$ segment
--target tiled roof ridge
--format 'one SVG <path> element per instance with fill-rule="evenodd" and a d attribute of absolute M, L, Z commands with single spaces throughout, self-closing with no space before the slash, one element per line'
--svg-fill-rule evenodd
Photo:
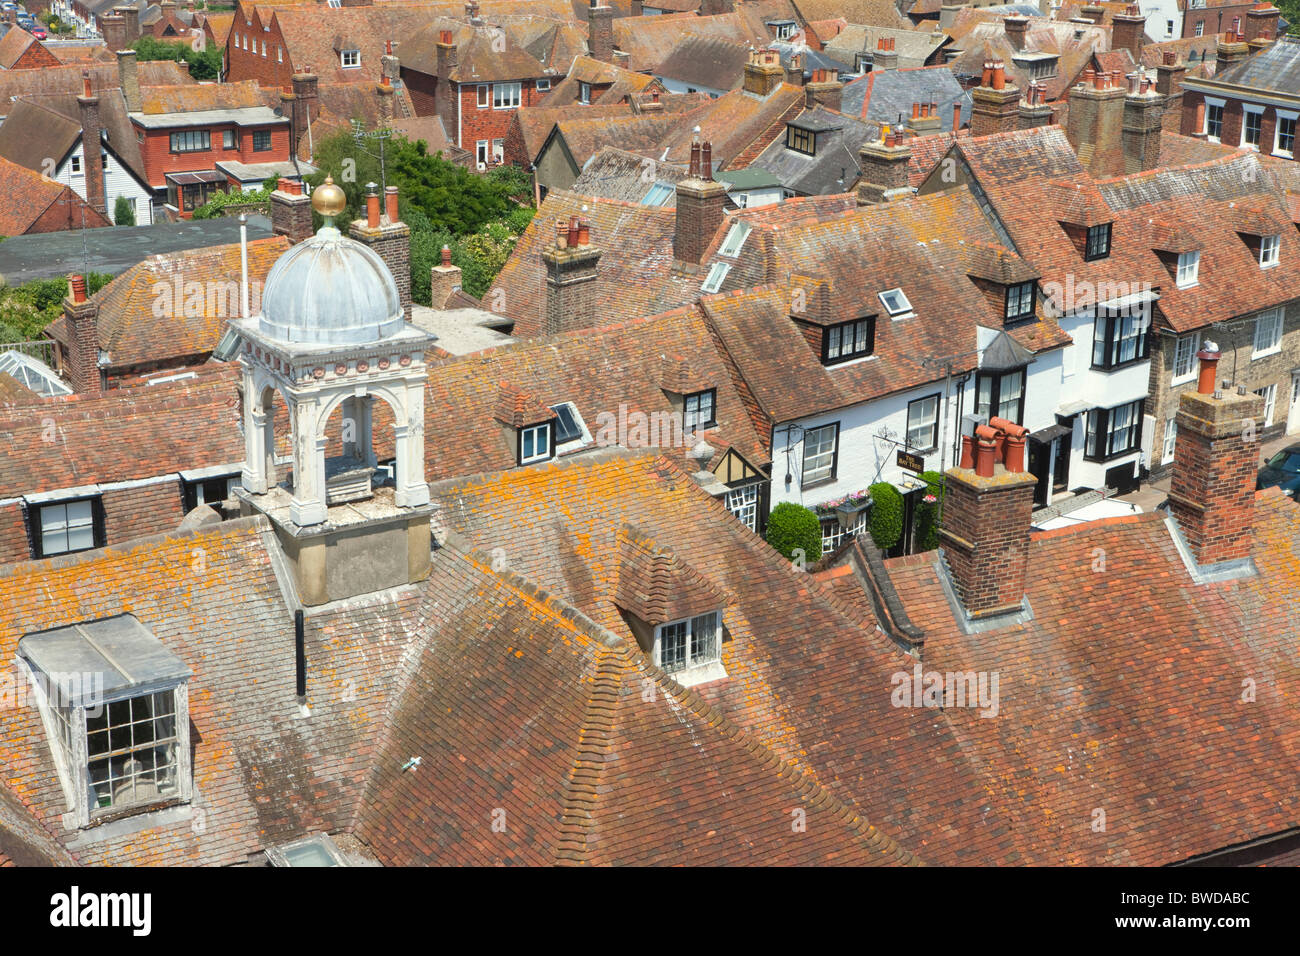
<path fill-rule="evenodd" d="M 560 832 L 555 853 L 557 865 L 572 866 L 587 864 L 589 838 L 595 828 L 595 810 L 600 791 L 601 779 L 607 760 L 613 749 L 619 695 L 624 671 L 629 663 L 625 653 L 604 649 L 598 655 L 582 719 L 578 729 L 577 751 L 563 786 Z"/>
<path fill-rule="evenodd" d="M 1253 158 L 1258 162 L 1259 156 L 1252 151 L 1239 150 L 1199 162 L 1168 166 L 1161 166 L 1135 173 L 1125 174 L 1093 180 L 1097 186 L 1114 183 L 1131 182 L 1179 172 L 1188 172 L 1228 165 Z"/>
<path fill-rule="evenodd" d="M 658 542 L 637 526 L 625 520 L 616 533 L 615 538 L 620 554 L 617 583 L 614 590 L 615 602 L 626 609 L 639 612 L 648 623 L 661 624 L 678 618 L 670 617 L 669 595 L 677 595 L 679 600 L 692 604 L 696 600 L 716 601 L 721 608 L 735 603 L 735 595 L 718 585 L 669 547 Z M 635 592 L 633 588 L 644 589 L 644 597 Z"/>

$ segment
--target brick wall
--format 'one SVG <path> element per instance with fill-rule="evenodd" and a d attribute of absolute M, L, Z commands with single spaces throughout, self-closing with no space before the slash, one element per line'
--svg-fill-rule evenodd
<path fill-rule="evenodd" d="M 699 264 L 702 260 L 708 245 L 722 224 L 724 217 L 725 188 L 719 183 L 713 181 L 683 180 L 677 187 L 676 229 L 674 243 L 674 258 L 690 264 Z"/>
<path fill-rule="evenodd" d="M 0 506 L 0 565 L 31 559 L 31 554 L 24 510 L 20 501 Z"/>
<path fill-rule="evenodd" d="M 436 96 L 437 78 L 428 74 L 402 66 L 400 70 L 401 79 L 417 116 L 428 116 L 437 115 L 435 96 Z M 454 138 L 455 130 L 450 128 L 447 132 L 449 138 Z"/>
<path fill-rule="evenodd" d="M 28 49 L 8 68 L 12 70 L 23 69 L 35 69 L 61 66 L 63 62 L 54 57 L 39 41 L 31 44 Z"/>
<path fill-rule="evenodd" d="M 262 86 L 281 88 L 289 88 L 294 70 L 292 58 L 277 27 L 273 26 L 269 32 L 263 30 L 256 11 L 252 27 L 245 26 L 238 16 L 228 34 L 225 50 L 227 75 L 226 82 L 255 80 Z M 236 45 L 236 37 L 247 35 L 250 49 L 246 50 Z M 316 69 L 324 69 L 330 64 L 309 64 Z M 266 42 L 267 55 L 262 57 L 261 42 Z M 253 39 L 257 41 L 257 53 L 251 49 Z"/>
<path fill-rule="evenodd" d="M 505 139 L 517 109 L 494 109 L 491 104 L 491 93 L 489 89 L 487 108 L 478 108 L 477 84 L 461 84 L 454 86 L 461 110 L 460 119 L 460 141 L 458 145 L 471 152 L 475 151 L 477 142 L 484 140 Z M 537 92 L 535 81 L 523 80 L 521 86 L 521 105 L 534 107 L 546 94 Z M 454 141 L 456 136 L 454 112 L 451 126 L 446 129 L 448 137 Z"/>
<path fill-rule="evenodd" d="M 80 228 L 82 221 L 80 206 L 81 200 L 70 188 L 65 187 L 58 200 L 54 202 L 34 221 L 25 234 L 45 233 Z M 110 226 L 111 222 L 94 209 L 87 206 L 85 213 L 85 223 L 87 227 L 96 228 Z"/>
<path fill-rule="evenodd" d="M 249 127 L 234 127 L 230 123 L 208 129 L 211 148 L 206 151 L 172 153 L 170 147 L 170 130 L 149 130 L 140 147 L 150 185 L 156 188 L 166 187 L 166 173 L 215 169 L 216 162 L 225 160 L 248 163 L 283 162 L 290 158 L 290 132 L 288 124 L 281 123 L 273 126 Z M 253 150 L 253 136 L 254 130 L 271 130 L 271 149 L 263 151 Z M 223 148 L 223 132 L 228 129 L 237 129 L 236 146 L 232 149 Z"/>
<path fill-rule="evenodd" d="M 1016 607 L 1024 597 L 1033 493 L 1036 482 L 1032 475 L 1008 473 L 998 465 L 994 477 L 982 478 L 969 469 L 948 469 L 942 534 L 942 547 L 960 598 L 968 613 L 976 617 Z"/>
<path fill-rule="evenodd" d="M 156 484 L 105 492 L 102 497 L 105 521 L 105 535 L 107 544 L 114 544 L 134 538 L 169 531 L 175 528 L 184 517 L 182 492 L 179 481 L 169 481 Z"/>

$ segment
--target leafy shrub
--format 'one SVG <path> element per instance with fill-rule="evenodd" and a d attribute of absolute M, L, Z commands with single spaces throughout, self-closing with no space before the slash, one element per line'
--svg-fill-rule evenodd
<path fill-rule="evenodd" d="M 118 226 L 132 226 L 136 225 L 134 211 L 127 197 L 120 195 L 116 199 L 114 207 L 114 223 Z"/>
<path fill-rule="evenodd" d="M 901 495 L 890 483 L 883 482 L 870 485 L 872 504 L 869 527 L 871 536 L 877 547 L 887 551 L 898 543 L 902 533 L 903 515 L 903 500 Z"/>
<path fill-rule="evenodd" d="M 917 505 L 914 516 L 915 524 L 915 538 L 917 550 L 926 551 L 936 549 L 939 544 L 940 516 L 940 505 L 944 492 L 944 479 L 941 473 L 934 471 L 921 472 L 920 476 L 928 485 L 926 494 Z M 936 501 L 926 502 L 925 497 L 934 497 Z"/>
<path fill-rule="evenodd" d="M 809 509 L 792 502 L 783 502 L 774 507 L 769 516 L 766 533 L 766 540 L 772 547 L 788 559 L 793 560 L 796 549 L 802 549 L 805 561 L 811 563 L 821 557 L 822 544 L 820 523 L 815 513 Z"/>

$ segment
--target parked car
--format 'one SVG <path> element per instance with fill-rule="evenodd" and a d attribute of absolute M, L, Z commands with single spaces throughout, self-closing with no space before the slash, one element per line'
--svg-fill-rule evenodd
<path fill-rule="evenodd" d="M 1285 495 L 1294 497 L 1300 486 L 1300 442 L 1283 449 L 1270 458 L 1259 471 L 1257 477 L 1257 490 L 1273 487 L 1280 487 Z"/>
<path fill-rule="evenodd" d="M 39 40 L 44 40 L 48 38 L 48 34 L 44 27 L 38 25 L 29 30 L 32 36 Z"/>

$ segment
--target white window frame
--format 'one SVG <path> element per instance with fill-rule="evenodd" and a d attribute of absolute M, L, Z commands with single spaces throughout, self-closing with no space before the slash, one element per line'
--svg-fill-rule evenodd
<path fill-rule="evenodd" d="M 552 423 L 548 421 L 541 424 L 522 427 L 519 431 L 519 465 L 526 465 L 551 460 L 554 455 Z M 533 436 L 533 443 L 534 451 L 532 455 L 528 455 L 524 452 L 529 435 Z M 537 439 L 538 434 L 545 437 L 545 450 L 539 450 L 540 444 Z"/>
<path fill-rule="evenodd" d="M 522 104 L 522 82 L 501 82 L 492 84 L 492 104 L 494 110 L 506 110 L 519 108 Z"/>
<path fill-rule="evenodd" d="M 548 92 L 551 88 L 551 80 L 548 78 L 540 78 L 535 81 L 535 89 L 539 92 Z"/>
<path fill-rule="evenodd" d="M 345 50 L 340 52 L 340 60 L 342 68 L 347 69 L 359 69 L 361 66 L 361 55 L 359 50 Z"/>
<path fill-rule="evenodd" d="M 476 142 L 476 161 L 479 166 L 486 166 L 490 153 L 490 140 L 480 140 Z"/>
<path fill-rule="evenodd" d="M 1275 118 L 1273 154 L 1288 157 L 1294 157 L 1295 141 L 1298 126 L 1300 126 L 1300 112 L 1275 109 Z M 1291 149 L 1282 149 L 1281 144 L 1282 125 L 1284 121 L 1292 124 Z"/>
<path fill-rule="evenodd" d="M 591 85 L 585 82 L 579 81 L 579 103 L 582 105 L 590 105 L 592 90 Z"/>
<path fill-rule="evenodd" d="M 759 496 L 759 481 L 738 488 L 727 490 L 725 504 L 729 511 L 746 527 L 751 531 L 757 532 L 757 515 Z"/>
<path fill-rule="evenodd" d="M 494 138 L 491 142 L 491 157 L 494 164 L 499 165 L 504 162 L 504 138 Z"/>
<path fill-rule="evenodd" d="M 1173 353 L 1171 386 L 1176 386 L 1197 379 L 1197 364 L 1195 358 L 1198 336 L 1192 334 L 1179 337 L 1175 339 Z M 1179 372 L 1180 364 L 1184 366 L 1184 370 Z"/>
<path fill-rule="evenodd" d="M 1205 107 L 1204 123 L 1201 131 L 1208 141 L 1217 143 L 1221 141 L 1221 137 L 1224 120 L 1224 112 L 1226 108 L 1226 100 L 1210 97 L 1206 97 L 1204 101 Z M 1211 135 L 1209 131 L 1210 113 L 1211 108 L 1219 108 L 1219 135 Z"/>
<path fill-rule="evenodd" d="M 708 294 L 717 293 L 731 269 L 731 264 L 719 261 L 714 263 L 701 286 L 701 291 Z"/>
<path fill-rule="evenodd" d="M 1162 438 L 1162 453 L 1161 464 L 1167 464 L 1174 461 L 1176 448 L 1177 430 L 1176 417 L 1170 416 L 1166 421 L 1164 432 Z"/>
<path fill-rule="evenodd" d="M 1193 287 L 1199 283 L 1199 271 L 1200 251 L 1180 253 L 1178 258 L 1176 284 L 1179 289 Z"/>
<path fill-rule="evenodd" d="M 827 424 L 806 428 L 803 437 L 800 478 L 801 487 L 833 481 L 837 476 L 837 468 L 839 429 L 838 423 Z M 829 447 L 825 447 L 824 436 L 830 434 Z M 817 436 L 816 450 L 814 452 L 813 435 Z M 817 462 L 810 470 L 809 460 Z"/>
<path fill-rule="evenodd" d="M 935 393 L 909 402 L 907 408 L 907 429 L 906 433 L 907 449 L 911 451 L 927 452 L 933 450 L 937 444 L 937 440 L 941 394 Z M 918 414 L 915 422 L 913 418 L 914 408 Z M 924 441 L 918 441 L 916 437 L 923 437 Z"/>
<path fill-rule="evenodd" d="M 70 159 L 70 175 L 76 177 L 84 177 L 83 160 L 81 156 L 74 155 Z"/>
<path fill-rule="evenodd" d="M 1281 351 L 1282 333 L 1284 318 L 1284 310 L 1279 307 L 1260 313 L 1255 319 L 1252 348 L 1252 360 L 1275 354 Z M 1261 332 L 1269 333 L 1261 348 Z"/>
<path fill-rule="evenodd" d="M 751 230 L 751 226 L 747 223 L 738 221 L 730 227 L 719 254 L 731 258 L 738 257 Z"/>
<path fill-rule="evenodd" d="M 666 622 L 654 628 L 654 664 L 680 681 L 682 676 L 721 664 L 722 624 L 722 612 L 718 610 L 676 621 Z M 681 628 L 684 646 L 681 663 L 665 664 L 663 652 L 665 631 Z"/>
<path fill-rule="evenodd" d="M 901 288 L 895 288 L 879 293 L 879 299 L 892 319 L 902 318 L 913 314 L 913 308 L 909 300 Z M 895 305 L 891 305 L 891 298 L 896 300 Z"/>
<path fill-rule="evenodd" d="M 1267 428 L 1272 425 L 1276 404 L 1277 385 L 1274 383 L 1254 390 L 1254 394 L 1264 398 L 1264 416 L 1263 427 Z"/>
<path fill-rule="evenodd" d="M 1280 235 L 1261 236 L 1259 263 L 1261 268 L 1270 268 L 1278 264 L 1280 251 Z"/>
<path fill-rule="evenodd" d="M 1204 34 L 1204 20 L 1196 22 L 1194 30 L 1194 37 L 1202 37 Z"/>
<path fill-rule="evenodd" d="M 1243 148 L 1259 151 L 1262 140 L 1264 107 L 1243 104 L 1242 111 L 1241 140 L 1239 145 Z M 1258 117 L 1259 128 L 1258 135 L 1259 142 L 1250 143 L 1247 138 L 1247 134 L 1249 123 L 1248 119 L 1251 115 Z"/>

